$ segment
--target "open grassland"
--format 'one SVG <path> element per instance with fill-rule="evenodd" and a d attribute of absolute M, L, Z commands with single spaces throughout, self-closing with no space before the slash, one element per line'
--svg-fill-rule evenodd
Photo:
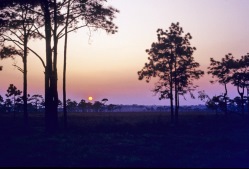
<path fill-rule="evenodd" d="M 249 167 L 249 120 L 247 116 L 231 115 L 227 117 L 221 115 L 209 114 L 198 112 L 192 112 L 180 114 L 179 125 L 171 125 L 169 113 L 157 112 L 129 112 L 125 113 L 109 112 L 94 113 L 69 113 L 68 122 L 68 128 L 65 132 L 62 125 L 63 119 L 61 113 L 59 121 L 60 125 L 58 133 L 52 136 L 48 135 L 44 132 L 44 115 L 41 113 L 31 113 L 30 122 L 30 130 L 24 134 L 23 129 L 21 114 L 14 119 L 12 115 L 0 113 L 0 166 L 43 167 L 139 167 Z"/>

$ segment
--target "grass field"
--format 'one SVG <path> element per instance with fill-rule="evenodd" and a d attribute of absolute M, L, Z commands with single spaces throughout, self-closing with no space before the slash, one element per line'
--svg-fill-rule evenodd
<path fill-rule="evenodd" d="M 53 136 L 47 135 L 44 131 L 44 114 L 32 113 L 30 119 L 31 130 L 27 133 L 23 133 L 22 119 L 20 115 L 14 120 L 12 115 L 0 114 L 0 166 L 17 167 L 123 167 L 224 167 L 249 167 L 249 121 L 248 117 L 233 115 L 226 117 L 222 115 L 218 116 L 214 114 L 195 113 L 193 112 L 180 114 L 179 124 L 176 126 L 170 125 L 170 117 L 168 113 L 158 112 L 132 112 L 126 113 L 104 112 L 102 113 L 69 113 L 68 121 L 69 125 L 68 130 L 64 131 L 62 125 L 62 115 L 60 115 L 60 129 L 58 133 Z"/>

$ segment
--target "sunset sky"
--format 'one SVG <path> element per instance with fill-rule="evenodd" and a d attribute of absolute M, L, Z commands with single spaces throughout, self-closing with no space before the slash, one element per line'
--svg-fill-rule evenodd
<path fill-rule="evenodd" d="M 103 31 L 99 30 L 91 33 L 90 40 L 88 29 L 83 29 L 74 33 L 70 34 L 68 42 L 67 87 L 67 97 L 77 101 L 83 99 L 87 100 L 89 96 L 93 97 L 92 102 L 106 98 L 109 100 L 106 104 L 129 104 L 152 105 L 169 105 L 169 100 L 158 100 L 158 96 L 154 96 L 152 90 L 155 82 L 148 83 L 138 80 L 137 71 L 141 70 L 147 60 L 148 56 L 145 50 L 150 48 L 151 44 L 157 40 L 156 31 L 159 27 L 165 30 L 169 28 L 172 22 L 179 22 L 185 33 L 191 33 L 192 37 L 191 44 L 197 48 L 194 54 L 195 61 L 199 62 L 202 70 L 206 71 L 212 57 L 219 60 L 227 54 L 232 53 L 236 59 L 249 52 L 249 0 L 108 0 L 107 4 L 112 6 L 120 10 L 114 21 L 119 28 L 115 35 L 108 35 Z M 38 59 L 30 53 L 28 60 L 28 93 L 33 94 L 40 94 L 44 95 L 44 69 Z M 0 88 L 0 94 L 5 95 L 8 85 L 12 83 L 22 90 L 22 73 L 12 66 L 13 61 L 22 67 L 22 60 L 16 57 L 15 61 L 11 60 L 1 60 L 0 63 L 3 67 L 3 71 L 0 72 L 1 81 Z M 211 96 L 218 95 L 224 92 L 223 86 L 216 84 L 210 84 L 211 76 L 206 75 L 194 83 L 199 85 L 197 91 L 204 90 Z M 60 99 L 62 100 L 62 89 L 63 41 L 61 41 L 59 48 L 58 72 L 59 94 Z M 38 40 L 30 40 L 29 45 L 39 54 L 45 56 L 45 42 Z M 180 105 L 188 105 L 205 104 L 196 98 L 195 100 L 188 98 L 187 101 L 181 100 Z M 229 95 L 233 98 L 238 95 L 235 87 L 229 86 L 228 91 Z"/>

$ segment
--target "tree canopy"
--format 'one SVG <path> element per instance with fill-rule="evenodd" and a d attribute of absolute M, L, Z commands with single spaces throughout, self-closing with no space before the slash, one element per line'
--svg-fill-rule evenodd
<path fill-rule="evenodd" d="M 189 92 L 192 94 L 192 91 L 197 87 L 193 83 L 193 79 L 199 79 L 204 73 L 203 71 L 196 69 L 200 66 L 199 63 L 195 62 L 193 57 L 193 53 L 196 48 L 191 46 L 190 41 L 193 37 L 188 33 L 184 35 L 183 29 L 179 25 L 179 23 L 172 23 L 168 30 L 163 31 L 162 29 L 157 29 L 157 35 L 158 41 L 151 44 L 151 48 L 146 50 L 149 56 L 148 58 L 149 62 L 145 64 L 142 70 L 138 72 L 139 80 L 146 79 L 146 83 L 150 81 L 152 77 L 156 77 L 158 81 L 157 82 L 153 91 L 157 94 L 160 94 L 159 99 L 170 99 L 171 111 L 171 121 L 175 119 L 176 123 L 178 119 L 179 95 L 183 95 Z M 173 100 L 175 100 L 175 110 L 174 112 L 173 105 Z"/>

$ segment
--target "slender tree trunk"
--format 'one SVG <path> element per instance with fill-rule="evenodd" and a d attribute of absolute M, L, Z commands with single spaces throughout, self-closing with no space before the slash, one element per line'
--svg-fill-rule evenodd
<path fill-rule="evenodd" d="M 175 87 L 175 122 L 177 125 L 178 121 L 178 93 L 176 85 Z"/>
<path fill-rule="evenodd" d="M 13 97 L 13 104 L 14 102 L 13 106 L 14 118 L 15 120 L 16 118 L 16 111 L 15 106 L 16 108 L 16 104 L 15 93 Z"/>
<path fill-rule="evenodd" d="M 171 75 L 170 80 L 170 101 L 171 115 L 171 123 L 174 123 L 174 114 L 173 99 L 173 81 L 172 72 L 172 68 L 170 71 L 170 77 Z"/>
<path fill-rule="evenodd" d="M 247 86 L 247 103 L 248 115 L 249 113 L 249 86 Z"/>
<path fill-rule="evenodd" d="M 177 89 L 177 101 L 176 108 L 177 106 L 176 115 L 176 125 L 178 123 L 179 119 L 179 91 Z"/>
<path fill-rule="evenodd" d="M 227 117 L 227 95 L 228 91 L 227 93 L 227 87 L 226 83 L 224 84 L 225 88 L 224 98 L 225 102 L 225 114 Z"/>
<path fill-rule="evenodd" d="M 242 92 L 240 92 L 239 87 L 240 86 L 237 86 L 237 90 L 241 98 L 241 107 L 242 115 L 244 115 L 245 114 L 244 109 L 244 98 L 243 100 L 244 96 L 244 87 L 242 87 Z"/>
<path fill-rule="evenodd" d="M 178 105 L 177 103 L 178 110 L 179 112 L 179 91 L 178 93 L 178 103 L 177 101 Z"/>
<path fill-rule="evenodd" d="M 174 107 L 173 102 L 173 57 L 171 54 L 169 66 L 170 70 L 170 101 L 171 115 L 171 122 L 173 125 L 174 121 L 174 109 L 173 105 Z M 172 50 L 171 48 L 171 52 L 172 54 Z"/>
<path fill-rule="evenodd" d="M 57 22 L 57 2 L 58 1 L 54 0 L 54 23 L 53 38 L 54 42 L 53 63 L 53 75 L 52 82 L 53 98 L 53 107 L 52 116 L 53 126 L 54 130 L 57 130 L 58 124 L 58 93 L 57 88 L 58 90 L 57 84 L 58 80 L 57 69 L 57 49 L 58 45 L 57 30 L 58 27 Z"/>
<path fill-rule="evenodd" d="M 177 73 L 177 65 L 176 61 L 177 57 L 175 59 L 174 67 L 175 71 L 174 69 L 175 73 L 174 74 L 174 81 L 175 83 L 174 82 L 175 90 L 175 122 L 177 125 L 178 121 L 178 88 Z"/>
<path fill-rule="evenodd" d="M 63 73 L 63 104 L 64 120 L 64 128 L 67 129 L 67 113 L 66 98 L 66 72 L 67 56 L 67 36 L 68 24 L 69 14 L 70 0 L 68 1 L 67 14 L 66 20 L 65 31 L 65 35 L 64 50 L 64 58 Z"/>
<path fill-rule="evenodd" d="M 241 104 L 242 112 L 243 116 L 245 113 L 245 109 L 244 106 L 245 108 L 244 103 L 243 94 L 244 96 L 243 92 L 240 96 L 241 96 Z"/>
<path fill-rule="evenodd" d="M 28 118 L 27 102 L 27 49 L 28 37 L 25 32 L 24 37 L 24 49 L 23 64 L 24 68 L 23 69 L 23 94 L 24 108 L 23 106 L 24 110 L 24 124 L 27 128 L 29 123 Z"/>

